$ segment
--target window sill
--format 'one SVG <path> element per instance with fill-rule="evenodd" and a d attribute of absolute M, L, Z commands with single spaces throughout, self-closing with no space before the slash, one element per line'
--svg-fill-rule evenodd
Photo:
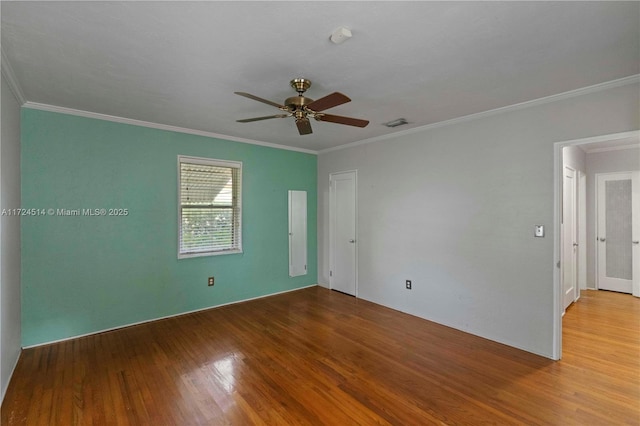
<path fill-rule="evenodd" d="M 244 252 L 240 249 L 236 249 L 232 250 L 229 250 L 212 252 L 190 253 L 178 254 L 177 259 L 183 259 L 199 257 L 217 256 L 222 255 L 238 254 L 242 254 Z"/>

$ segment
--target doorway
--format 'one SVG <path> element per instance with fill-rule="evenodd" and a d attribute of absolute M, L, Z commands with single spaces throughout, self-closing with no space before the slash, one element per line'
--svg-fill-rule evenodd
<path fill-rule="evenodd" d="M 617 157 L 633 162 L 636 157 L 625 154 L 627 149 L 638 149 L 640 145 L 640 130 L 581 139 L 558 142 L 554 144 L 554 214 L 553 233 L 554 243 L 553 292 L 553 351 L 552 358 L 558 360 L 562 358 L 562 317 L 564 313 L 565 292 L 562 265 L 563 250 L 565 249 L 562 226 L 564 202 L 563 197 L 565 165 L 563 155 L 563 149 L 569 147 L 575 148 L 579 145 L 589 154 L 614 151 L 622 154 Z M 591 193 L 595 185 L 593 178 L 593 173 L 612 170 L 596 170 L 588 157 L 589 171 L 586 180 L 578 169 L 577 181 L 578 209 L 586 205 L 587 219 L 583 212 L 578 211 L 578 222 L 589 223 L 586 229 L 586 236 L 583 228 L 578 230 L 578 246 L 587 247 L 587 260 L 584 253 L 578 252 L 578 297 L 580 288 L 586 288 L 585 283 L 593 289 L 593 269 L 595 261 L 593 254 L 593 245 L 595 241 L 595 236 L 590 234 L 596 229 L 593 223 L 595 202 L 592 196 L 582 197 L 585 187 Z M 633 244 L 634 253 L 640 251 L 640 245 Z M 605 165 L 601 163 L 599 167 L 605 169 L 611 167 L 611 163 Z M 581 187 L 579 183 L 587 180 L 592 182 Z M 636 235 L 633 240 L 636 241 L 640 235 Z M 585 205 L 585 198 L 589 200 Z M 637 170 L 638 166 L 631 168 Z M 585 264 L 589 270 L 584 269 Z"/>
<path fill-rule="evenodd" d="M 330 288 L 357 297 L 357 183 L 357 171 L 346 171 L 330 174 L 330 280 Z"/>

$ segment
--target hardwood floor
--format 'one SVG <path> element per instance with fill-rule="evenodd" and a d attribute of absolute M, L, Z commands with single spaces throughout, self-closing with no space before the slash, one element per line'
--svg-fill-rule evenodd
<path fill-rule="evenodd" d="M 317 287 L 32 349 L 24 350 L 2 406 L 1 425 L 181 425 L 314 424 L 473 425 L 484 424 L 571 425 L 640 424 L 640 299 L 615 293 L 588 291 L 567 312 L 564 319 L 564 358 L 559 363 L 319 287 Z"/>

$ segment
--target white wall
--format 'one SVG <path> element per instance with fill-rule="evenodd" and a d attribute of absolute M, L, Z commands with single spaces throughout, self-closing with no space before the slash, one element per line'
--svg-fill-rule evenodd
<path fill-rule="evenodd" d="M 0 219 L 0 331 L 0 401 L 4 398 L 7 387 L 21 351 L 21 317 L 20 272 L 21 265 L 20 248 L 20 217 L 3 215 Z M 2 75 L 2 79 L 0 91 L 1 103 L 0 176 L 0 209 L 19 208 L 21 199 L 20 194 L 20 107 Z"/>
<path fill-rule="evenodd" d="M 553 357 L 553 278 L 554 266 L 553 204 L 554 142 L 639 129 L 638 83 L 571 98 L 408 134 L 391 139 L 320 154 L 318 158 L 319 283 L 329 283 L 329 236 L 328 173 L 358 169 L 359 270 L 358 297 L 500 342 L 549 357 Z M 546 224 L 546 238 L 533 238 L 534 224 Z M 413 290 L 404 290 L 404 279 L 413 279 Z"/>
<path fill-rule="evenodd" d="M 595 174 L 602 173 L 626 171 L 635 171 L 640 170 L 640 149 L 629 149 L 586 154 L 587 192 L 587 288 L 595 288 L 596 283 L 595 270 L 596 259 L 595 255 L 596 241 L 596 227 L 595 223 L 596 215 L 596 187 Z"/>

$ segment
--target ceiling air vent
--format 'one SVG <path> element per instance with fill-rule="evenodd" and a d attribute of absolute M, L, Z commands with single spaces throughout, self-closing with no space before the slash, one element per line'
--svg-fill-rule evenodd
<path fill-rule="evenodd" d="M 399 126 L 408 124 L 408 123 L 405 118 L 400 118 L 393 120 L 382 124 L 385 126 L 391 128 L 397 127 Z"/>

